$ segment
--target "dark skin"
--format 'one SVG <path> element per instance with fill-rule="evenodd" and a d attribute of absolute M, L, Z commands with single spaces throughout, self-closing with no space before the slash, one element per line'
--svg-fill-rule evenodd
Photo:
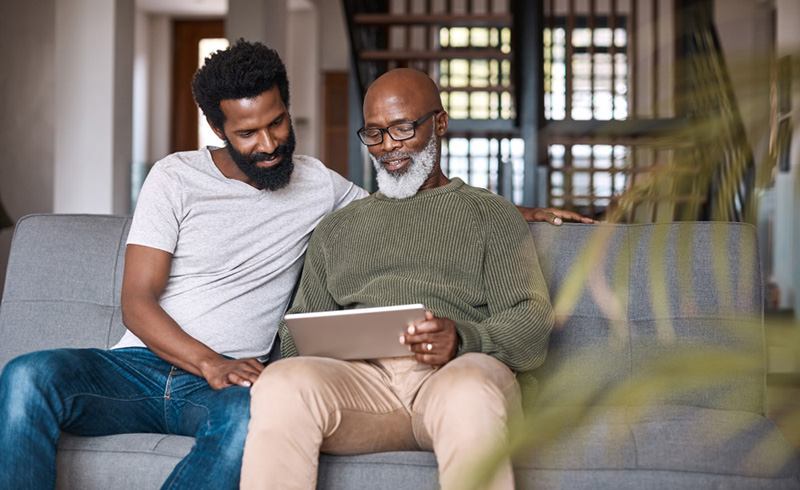
<path fill-rule="evenodd" d="M 277 86 L 251 99 L 227 99 L 221 101 L 220 106 L 226 118 L 223 128 L 216 128 L 208 121 L 212 129 L 219 138 L 224 140 L 226 136 L 231 145 L 241 153 L 249 155 L 260 152 L 271 154 L 282 144 L 288 140 L 291 126 L 290 116 L 280 96 L 279 90 Z M 234 162 L 225 148 L 212 150 L 212 158 L 219 169 L 226 177 L 244 182 L 256 187 L 244 174 Z M 258 166 L 264 168 L 276 165 L 282 160 L 283 154 L 273 159 L 257 162 Z"/>
<path fill-rule="evenodd" d="M 517 206 L 525 219 L 529 222 L 542 222 L 546 221 L 553 225 L 560 226 L 564 221 L 568 221 L 587 224 L 597 223 L 593 219 L 583 216 L 577 213 L 556 208 L 526 208 Z"/>
<path fill-rule="evenodd" d="M 159 357 L 189 372 L 204 378 L 214 390 L 234 385 L 251 386 L 265 367 L 255 358 L 229 359 L 219 354 L 186 333 L 160 306 L 159 300 L 167 285 L 173 254 L 157 249 L 131 244 L 127 248 L 121 298 L 123 321 L 127 328 L 139 338 Z M 273 153 L 276 148 L 288 139 L 290 128 L 289 116 L 276 87 L 252 99 L 223 100 L 220 105 L 227 118 L 223 128 L 211 127 L 220 138 L 227 136 L 234 148 L 247 155 L 257 152 Z M 224 176 L 255 186 L 241 171 L 224 148 L 212 151 L 212 160 Z M 280 162 L 281 156 L 271 160 L 259 162 L 259 166 L 271 166 Z"/>
<path fill-rule="evenodd" d="M 433 110 L 441 111 L 417 126 L 414 137 L 401 141 L 395 141 L 385 133 L 382 143 L 367 147 L 373 157 L 377 158 L 395 152 L 401 153 L 418 152 L 424 149 L 433 131 L 437 138 L 437 159 L 434 167 L 419 190 L 431 189 L 448 184 L 451 180 L 442 172 L 440 164 L 441 140 L 447 130 L 450 116 L 442 109 L 438 88 L 426 74 L 412 69 L 395 69 L 383 75 L 371 85 L 365 97 L 363 109 L 365 128 L 384 128 L 400 122 L 412 121 Z M 400 342 L 406 345 L 419 362 L 439 367 L 456 357 L 459 342 L 458 335 L 453 320 L 437 316 L 428 311 L 424 322 L 410 326 L 405 334 L 400 337 Z M 550 208 L 518 208 L 527 221 L 546 221 L 558 226 L 565 220 L 594 224 L 594 220 L 580 216 L 576 213 Z M 387 169 L 395 171 L 410 165 L 410 158 L 397 158 L 384 163 Z"/>

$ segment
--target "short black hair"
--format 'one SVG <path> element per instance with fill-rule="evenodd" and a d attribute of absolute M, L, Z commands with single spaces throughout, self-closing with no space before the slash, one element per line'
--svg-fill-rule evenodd
<path fill-rule="evenodd" d="M 258 42 L 250 42 L 240 39 L 226 49 L 217 51 L 206 58 L 204 66 L 197 70 L 191 84 L 194 99 L 204 114 L 216 128 L 221 130 L 226 118 L 220 106 L 221 100 L 249 98 L 255 97 L 277 85 L 282 100 L 288 111 L 289 103 L 289 85 L 285 66 L 277 52 Z"/>

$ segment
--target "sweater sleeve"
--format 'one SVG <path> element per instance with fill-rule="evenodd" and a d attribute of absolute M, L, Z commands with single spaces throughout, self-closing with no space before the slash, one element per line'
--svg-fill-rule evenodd
<path fill-rule="evenodd" d="M 484 263 L 484 277 L 489 314 L 487 319 L 479 323 L 462 322 L 457 328 L 462 340 L 462 352 L 480 352 L 493 356 L 517 372 L 530 370 L 540 365 L 544 360 L 554 319 L 548 293 L 538 261 L 528 226 L 513 206 L 509 202 L 500 209 L 493 204 L 487 214 L 487 230 Z"/>
<path fill-rule="evenodd" d="M 323 232 L 319 227 L 313 233 L 306 253 L 305 262 L 297 293 L 291 307 L 287 313 L 300 313 L 337 310 L 342 308 L 334 300 L 327 287 L 327 277 L 326 270 Z M 292 357 L 298 354 L 284 320 L 280 320 L 278 329 L 281 342 L 281 351 L 282 357 Z"/>

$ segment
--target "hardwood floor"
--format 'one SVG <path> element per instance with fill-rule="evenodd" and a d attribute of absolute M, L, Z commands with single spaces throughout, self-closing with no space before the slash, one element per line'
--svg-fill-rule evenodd
<path fill-rule="evenodd" d="M 800 324 L 792 311 L 767 311 L 765 317 L 767 353 L 767 367 L 766 416 L 774 421 L 787 439 L 800 451 Z"/>
<path fill-rule="evenodd" d="M 792 379 L 781 379 L 777 381 L 768 381 L 766 395 L 766 416 L 774 421 L 787 439 L 800 451 L 800 377 L 792 377 Z"/>

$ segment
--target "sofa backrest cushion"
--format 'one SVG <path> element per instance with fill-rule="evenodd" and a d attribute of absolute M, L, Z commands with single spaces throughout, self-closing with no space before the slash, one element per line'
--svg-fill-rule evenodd
<path fill-rule="evenodd" d="M 556 321 L 546 362 L 537 370 L 541 405 L 631 403 L 631 397 L 613 397 L 614 390 L 641 379 L 659 361 L 660 374 L 673 389 L 647 391 L 648 384 L 637 392 L 638 403 L 672 403 L 763 412 L 765 370 L 760 267 L 753 226 L 727 223 L 679 223 L 644 225 L 591 225 L 565 224 L 559 227 L 541 223 L 530 225 L 542 269 L 554 305 Z M 0 311 L 0 368 L 13 357 L 35 350 L 63 347 L 111 348 L 124 332 L 119 304 L 129 217 L 98 215 L 32 215 L 19 220 L 13 239 Z M 740 353 L 747 357 L 738 372 L 714 363 L 707 365 L 690 356 L 707 352 L 710 360 L 718 359 L 721 352 L 736 362 Z M 713 385 L 692 379 L 692 370 L 669 369 L 668 363 L 678 361 L 678 368 L 696 365 L 699 371 L 722 370 L 723 375 L 713 377 Z"/>
<path fill-rule="evenodd" d="M 0 368 L 13 358 L 30 351 L 63 347 L 85 347 L 108 348 L 117 342 L 125 330 L 121 320 L 120 299 L 126 239 L 130 224 L 129 217 L 98 215 L 30 215 L 19 220 L 13 237 L 0 312 Z"/>
<path fill-rule="evenodd" d="M 762 283 L 755 228 L 747 224 L 702 222 L 635 225 L 593 225 L 565 224 L 559 227 L 541 223 L 530 225 L 541 267 L 551 295 L 556 319 L 545 363 L 535 372 L 540 390 L 537 405 L 597 405 L 676 404 L 764 413 L 765 370 Z"/>

